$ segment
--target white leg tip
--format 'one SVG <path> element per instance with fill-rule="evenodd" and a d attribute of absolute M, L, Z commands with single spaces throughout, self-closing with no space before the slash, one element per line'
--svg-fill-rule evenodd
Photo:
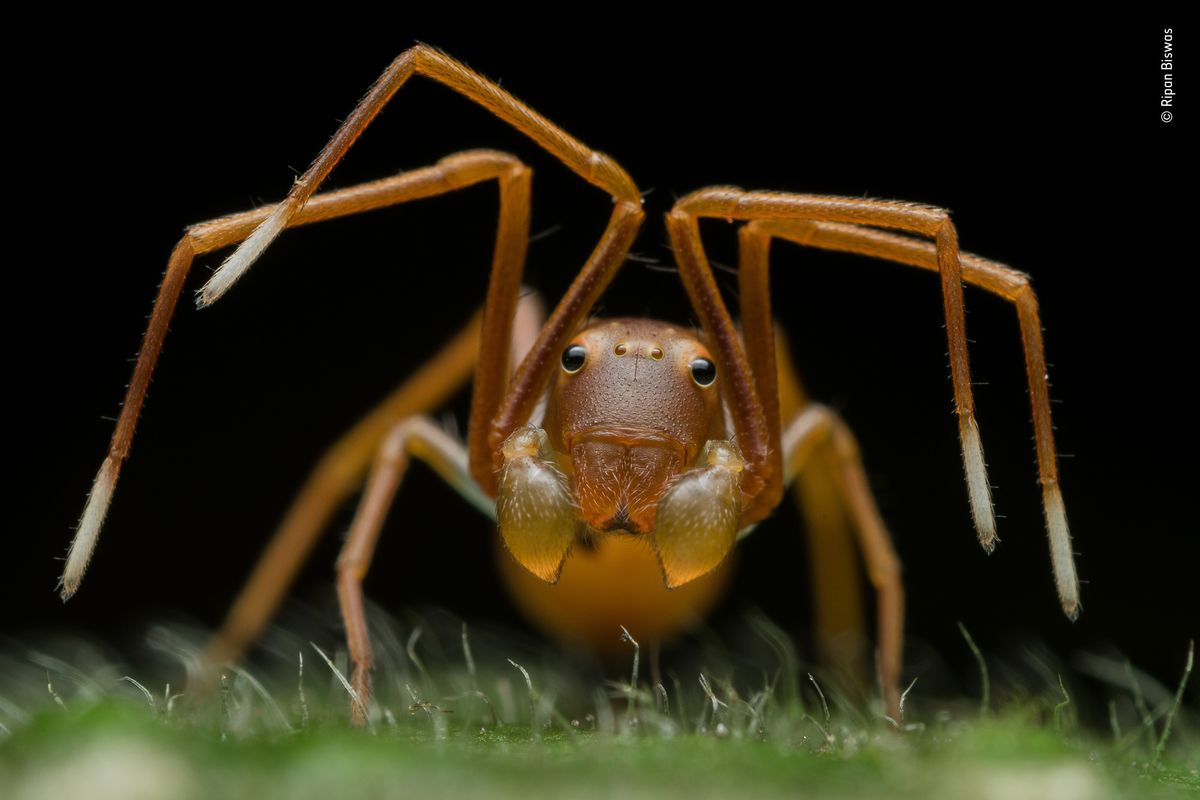
<path fill-rule="evenodd" d="M 229 290 L 245 273 L 283 229 L 291 215 L 291 210 L 286 202 L 279 205 L 227 259 L 206 283 L 197 294 L 196 303 L 199 308 L 203 308 L 215 302 Z"/>
<path fill-rule="evenodd" d="M 1046 487 L 1044 494 L 1044 504 L 1052 563 L 1058 595 L 1065 614 L 1072 620 L 1076 619 L 1080 609 L 1079 586 L 1064 505 L 1060 490 L 1057 485 Z"/>
<path fill-rule="evenodd" d="M 60 595 L 64 602 L 77 591 L 91 558 L 113 494 L 116 476 L 116 471 L 110 458 L 106 458 L 96 477 L 77 530 L 71 544 L 63 574 L 60 580 Z"/>
<path fill-rule="evenodd" d="M 990 490 L 979 430 L 973 416 L 967 415 L 960 418 L 960 435 L 971 511 L 981 546 L 988 552 L 992 552 L 998 540 Z"/>

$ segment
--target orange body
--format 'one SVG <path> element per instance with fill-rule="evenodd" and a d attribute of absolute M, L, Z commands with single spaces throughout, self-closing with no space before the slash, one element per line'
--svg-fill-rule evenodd
<path fill-rule="evenodd" d="M 626 658 L 630 647 L 619 639 L 620 626 L 625 626 L 636 640 L 643 642 L 668 642 L 703 620 L 727 587 L 736 559 L 730 557 L 713 572 L 676 589 L 666 589 L 654 548 L 642 537 L 608 535 L 596 541 L 592 547 L 576 547 L 564 565 L 558 583 L 546 583 L 518 564 L 502 546 L 497 546 L 497 562 L 502 577 L 517 607 L 530 621 L 560 643 L 605 657 Z"/>

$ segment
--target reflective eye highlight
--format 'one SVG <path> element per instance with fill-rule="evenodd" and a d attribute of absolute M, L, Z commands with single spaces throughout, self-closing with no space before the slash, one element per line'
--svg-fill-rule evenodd
<path fill-rule="evenodd" d="M 563 352 L 561 358 L 562 367 L 568 373 L 572 374 L 578 372 L 584 365 L 587 356 L 587 352 L 586 348 L 578 344 L 574 344 L 567 347 Z"/>
<path fill-rule="evenodd" d="M 694 359 L 691 363 L 690 367 L 693 379 L 698 386 L 705 387 L 710 386 L 715 381 L 716 375 L 716 369 L 715 364 L 710 360 L 702 357 Z"/>

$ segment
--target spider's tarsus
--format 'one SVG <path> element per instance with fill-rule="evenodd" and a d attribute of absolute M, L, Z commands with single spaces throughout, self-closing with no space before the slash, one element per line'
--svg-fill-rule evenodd
<path fill-rule="evenodd" d="M 110 457 L 105 459 L 96 477 L 75 535 L 72 541 L 59 586 L 60 597 L 64 602 L 70 599 L 78 589 L 93 552 L 111 500 L 117 472 Z"/>
<path fill-rule="evenodd" d="M 998 540 L 990 489 L 979 431 L 974 416 L 970 414 L 960 416 L 960 432 L 971 510 L 980 544 L 989 555 L 993 550 Z"/>
<path fill-rule="evenodd" d="M 1073 621 L 1077 618 L 1080 610 L 1079 591 L 1079 582 L 1074 563 L 1069 530 L 1065 513 L 1065 508 L 1060 489 L 1056 483 L 1045 487 L 1043 499 L 1053 567 L 1058 595 L 1066 616 Z"/>
<path fill-rule="evenodd" d="M 285 227 L 294 210 L 286 200 L 278 206 L 237 248 L 208 280 L 197 294 L 196 302 L 198 308 L 204 308 L 214 303 L 231 288 L 236 281 L 242 276 Z"/>

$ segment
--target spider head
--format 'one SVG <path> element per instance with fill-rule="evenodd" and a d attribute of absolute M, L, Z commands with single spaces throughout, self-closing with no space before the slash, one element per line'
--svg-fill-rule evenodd
<path fill-rule="evenodd" d="M 624 532 L 638 536 L 652 532 L 659 501 L 675 477 L 695 464 L 707 440 L 724 436 L 724 424 L 716 373 L 709 351 L 699 339 L 669 324 L 643 319 L 618 319 L 597 322 L 575 336 L 564 350 L 547 411 L 546 429 L 564 459 L 583 523 L 595 533 Z"/>
<path fill-rule="evenodd" d="M 730 551 L 741 511 L 735 470 L 723 467 L 713 476 L 714 453 L 737 452 L 725 439 L 725 417 L 715 366 L 703 341 L 668 324 L 642 319 L 619 319 L 596 322 L 573 337 L 561 353 L 561 363 L 541 422 L 518 429 L 505 442 L 496 511 L 502 540 L 517 562 L 549 584 L 557 582 L 571 545 L 615 533 L 652 541 L 666 585 L 671 588 L 690 582 L 716 568 Z"/>

